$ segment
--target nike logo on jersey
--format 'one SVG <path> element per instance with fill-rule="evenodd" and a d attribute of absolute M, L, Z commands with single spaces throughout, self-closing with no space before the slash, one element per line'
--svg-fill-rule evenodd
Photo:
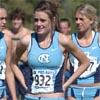
<path fill-rule="evenodd" d="M 1 49 L 5 48 L 3 47 L 4 46 L 0 47 L 0 49 Z"/>
<path fill-rule="evenodd" d="M 97 47 L 92 47 L 92 49 L 96 49 L 98 47 L 96 46 Z"/>
<path fill-rule="evenodd" d="M 58 49 L 56 48 L 55 48 L 50 51 L 56 51 Z"/>

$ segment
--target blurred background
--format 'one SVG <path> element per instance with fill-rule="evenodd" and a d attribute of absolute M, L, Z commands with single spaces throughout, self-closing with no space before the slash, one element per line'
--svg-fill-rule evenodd
<path fill-rule="evenodd" d="M 59 17 L 62 18 L 68 18 L 70 20 L 71 24 L 72 30 L 71 32 L 75 30 L 74 21 L 74 14 L 73 16 L 75 8 L 75 7 L 82 3 L 88 3 L 92 5 L 97 9 L 98 20 L 100 23 L 100 0 L 54 0 L 57 4 L 58 5 L 58 9 Z M 19 7 L 21 8 L 25 11 L 26 15 L 26 21 L 25 23 L 26 27 L 33 29 L 34 25 L 33 27 L 33 12 L 35 5 L 41 0 L 0 0 L 0 3 L 4 4 L 8 11 L 8 15 L 14 8 Z M 11 23 L 8 18 L 8 23 L 7 27 L 9 28 L 11 27 Z"/>

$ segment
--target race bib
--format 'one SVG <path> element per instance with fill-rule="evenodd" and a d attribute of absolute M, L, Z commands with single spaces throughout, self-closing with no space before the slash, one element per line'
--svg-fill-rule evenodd
<path fill-rule="evenodd" d="M 4 61 L 0 61 L 0 79 L 5 80 L 5 75 L 6 65 Z"/>
<path fill-rule="evenodd" d="M 99 65 L 100 64 L 98 64 L 96 59 L 91 59 L 90 62 L 90 64 L 88 68 L 85 72 L 82 72 L 84 73 L 80 75 L 80 78 L 85 78 L 90 76 L 94 74 L 95 74 L 96 70 Z M 75 64 L 74 73 L 76 71 L 79 66 L 79 63 L 77 59 L 75 59 Z"/>
<path fill-rule="evenodd" d="M 33 75 L 33 79 L 32 88 L 31 86 L 32 91 L 31 92 L 35 94 L 38 93 L 49 93 L 54 91 L 54 86 L 56 74 L 56 71 L 54 70 L 46 70 L 48 69 L 40 70 L 36 69 L 32 71 Z"/>

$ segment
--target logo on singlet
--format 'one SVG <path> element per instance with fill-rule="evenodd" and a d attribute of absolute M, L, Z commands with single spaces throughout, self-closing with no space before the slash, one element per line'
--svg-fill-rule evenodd
<path fill-rule="evenodd" d="M 50 51 L 56 51 L 57 49 L 58 48 L 54 48 Z"/>
<path fill-rule="evenodd" d="M 3 49 L 5 47 L 1 46 L 0 49 Z"/>
<path fill-rule="evenodd" d="M 97 47 L 92 47 L 92 49 L 96 49 L 98 47 L 96 46 Z"/>
<path fill-rule="evenodd" d="M 39 62 L 44 63 L 48 63 L 49 61 L 49 55 L 47 54 L 41 54 L 38 58 Z"/>

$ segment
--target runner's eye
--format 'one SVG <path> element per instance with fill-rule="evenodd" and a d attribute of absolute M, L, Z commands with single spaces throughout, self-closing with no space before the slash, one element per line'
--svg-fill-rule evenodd
<path fill-rule="evenodd" d="M 3 19 L 7 20 L 7 17 L 0 17 L 0 20 L 5 20 Z"/>
<path fill-rule="evenodd" d="M 34 18 L 34 22 L 39 22 L 37 21 L 44 22 L 47 20 L 43 19 Z"/>
<path fill-rule="evenodd" d="M 34 17 L 34 22 L 38 22 L 39 19 L 35 18 Z"/>
<path fill-rule="evenodd" d="M 80 20 L 83 21 L 83 18 L 75 18 L 75 22 L 76 21 Z"/>
<path fill-rule="evenodd" d="M 45 22 L 47 20 L 44 19 L 40 19 L 41 22 Z"/>

